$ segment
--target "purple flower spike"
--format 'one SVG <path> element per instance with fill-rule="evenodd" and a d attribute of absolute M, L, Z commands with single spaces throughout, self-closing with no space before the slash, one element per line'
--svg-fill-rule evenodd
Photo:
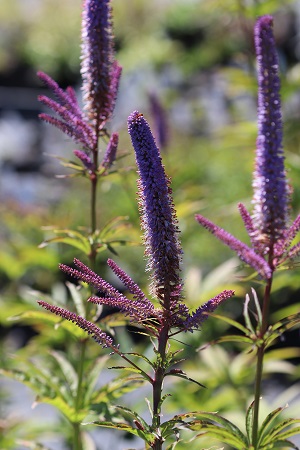
<path fill-rule="evenodd" d="M 102 162 L 102 166 L 106 169 L 108 170 L 113 164 L 116 158 L 117 151 L 119 140 L 119 134 L 117 133 L 112 133 Z"/>
<path fill-rule="evenodd" d="M 81 71 L 83 79 L 83 88 L 85 109 L 87 113 L 88 118 L 96 129 L 96 132 L 109 119 L 114 105 L 120 76 L 120 67 L 114 61 L 114 52 L 112 28 L 112 14 L 110 0 L 85 0 L 83 9 L 82 30 L 82 66 Z"/>
<path fill-rule="evenodd" d="M 90 157 L 84 152 L 80 150 L 74 150 L 73 152 L 76 157 L 79 158 L 84 165 L 86 169 L 91 170 L 92 170 L 93 166 L 93 163 Z"/>
<path fill-rule="evenodd" d="M 149 307 L 150 308 L 154 309 L 154 308 L 153 304 L 149 301 L 143 292 L 136 283 L 132 280 L 130 276 L 117 265 L 112 259 L 108 259 L 107 263 L 108 265 L 112 270 L 115 274 L 122 282 L 133 296 L 135 300 L 139 301 L 141 303 L 147 303 Z"/>
<path fill-rule="evenodd" d="M 245 244 L 223 229 L 219 227 L 201 215 L 197 214 L 195 217 L 198 222 L 231 249 L 236 252 L 240 259 L 251 266 L 255 270 L 265 279 L 269 279 L 271 277 L 272 273 L 271 269 L 268 264 L 263 257 L 254 252 L 254 250 L 249 247 Z"/>
<path fill-rule="evenodd" d="M 155 135 L 160 149 L 166 148 L 168 144 L 169 138 L 169 130 L 166 112 L 163 107 L 157 95 L 152 92 L 149 95 L 150 108 L 151 114 L 153 118 L 155 127 Z"/>
<path fill-rule="evenodd" d="M 128 117 L 128 129 L 135 152 L 139 175 L 138 185 L 140 198 L 141 224 L 145 234 L 146 255 L 148 259 L 148 269 L 153 272 L 153 281 L 152 285 L 154 294 L 161 300 L 164 307 L 169 311 L 170 299 L 174 295 L 179 299 L 182 283 L 180 276 L 180 265 L 182 252 L 178 237 L 177 221 L 171 194 L 170 182 L 165 173 L 160 154 L 148 124 L 143 115 L 135 111 Z"/>
<path fill-rule="evenodd" d="M 257 242 L 264 241 L 264 253 L 273 253 L 274 244 L 285 236 L 288 218 L 288 211 L 289 189 L 286 178 L 282 145 L 282 124 L 280 94 L 280 81 L 278 73 L 278 60 L 273 33 L 273 20 L 271 16 L 263 16 L 258 19 L 255 28 L 255 44 L 258 68 L 258 83 L 259 87 L 258 98 L 258 132 L 256 158 L 256 165 L 253 184 L 254 190 L 254 195 L 253 199 L 254 207 L 253 221 L 255 225 Z"/>
<path fill-rule="evenodd" d="M 221 303 L 234 295 L 234 290 L 225 290 L 201 306 L 185 321 L 184 326 L 187 331 L 191 331 L 198 328 L 208 317 L 208 313 L 213 313 L 215 310 Z"/>
<path fill-rule="evenodd" d="M 38 96 L 38 100 L 50 109 L 60 117 L 60 119 L 57 118 L 45 113 L 39 115 L 40 119 L 53 125 L 58 128 L 63 132 L 68 135 L 78 143 L 82 144 L 85 148 L 92 149 L 95 147 L 97 140 L 94 131 L 88 123 L 84 120 L 81 112 L 73 89 L 69 87 L 66 91 L 63 91 L 51 77 L 42 72 L 38 72 L 38 76 L 43 83 L 51 90 L 57 99 L 56 101 L 44 95 Z"/>
<path fill-rule="evenodd" d="M 80 328 L 85 331 L 99 344 L 104 348 L 109 347 L 114 349 L 113 341 L 111 337 L 110 337 L 98 327 L 94 324 L 90 322 L 82 317 L 77 315 L 74 313 L 64 309 L 57 306 L 51 305 L 46 302 L 42 301 L 38 301 L 38 304 L 47 310 L 67 320 L 76 324 Z"/>

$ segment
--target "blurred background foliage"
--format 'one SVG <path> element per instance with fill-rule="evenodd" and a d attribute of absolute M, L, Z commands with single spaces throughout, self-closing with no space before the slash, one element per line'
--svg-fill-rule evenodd
<path fill-rule="evenodd" d="M 126 119 L 133 109 L 139 109 L 154 126 L 149 97 L 154 92 L 165 109 L 168 122 L 168 145 L 162 151 L 167 173 L 171 176 L 184 253 L 183 269 L 186 288 L 186 301 L 195 308 L 224 288 L 236 288 L 236 298 L 224 305 L 223 312 L 233 318 L 241 317 L 243 297 L 252 285 L 260 291 L 259 281 L 246 278 L 250 273 L 232 254 L 194 221 L 194 213 L 199 212 L 243 240 L 247 240 L 237 209 L 238 201 L 251 206 L 252 189 L 251 185 L 256 135 L 256 102 L 257 88 L 253 47 L 253 24 L 258 15 L 273 14 L 281 68 L 286 166 L 293 189 L 291 217 L 300 212 L 300 158 L 299 145 L 300 87 L 300 1 L 260 0 L 113 0 L 117 57 L 123 66 L 123 77 L 115 116 L 110 128 L 121 133 L 120 148 L 130 154 L 116 163 L 115 168 L 121 172 L 108 176 L 101 185 L 98 200 L 98 218 L 100 228 L 115 217 L 127 217 L 114 231 L 116 238 L 140 245 L 139 216 L 136 200 L 136 172 L 133 154 L 126 129 Z M 40 327 L 32 290 L 37 290 L 67 303 L 68 297 L 63 278 L 57 268 L 58 262 L 70 263 L 73 257 L 83 257 L 78 250 L 60 242 L 39 249 L 39 243 L 54 236 L 51 227 L 58 229 L 85 227 L 89 224 L 88 188 L 85 178 L 55 178 L 56 174 L 67 176 L 71 171 L 60 166 L 49 153 L 72 159 L 73 145 L 57 132 L 38 122 L 37 115 L 41 108 L 35 99 L 43 90 L 35 75 L 37 70 L 44 70 L 63 86 L 73 85 L 80 96 L 80 38 L 81 0 L 11 0 L 0 5 L 0 201 L 0 309 L 1 357 L 3 366 L 14 367 L 19 353 L 24 359 L 35 356 L 50 345 L 64 349 L 71 336 L 61 328 L 55 336 L 52 325 Z M 187 372 L 209 388 L 200 392 L 197 385 L 179 381 L 175 385 L 169 404 L 172 411 L 204 409 L 227 412 L 238 417 L 250 401 L 253 370 L 246 354 L 237 355 L 235 346 L 213 347 L 201 352 L 194 352 L 204 343 L 230 331 L 224 323 L 209 318 L 201 333 L 183 336 Z M 273 299 L 274 319 L 299 311 L 299 269 L 297 262 L 276 275 Z M 115 278 L 106 270 L 105 261 L 111 255 L 147 291 L 148 278 L 144 271 L 143 248 L 139 245 L 125 245 L 114 249 L 119 255 L 114 257 L 106 248 L 98 257 L 98 272 L 112 282 Z M 291 386 L 299 377 L 299 369 L 289 361 L 267 374 L 267 378 Z M 118 327 L 115 331 L 130 348 L 136 344 L 141 352 L 147 352 L 147 342 Z M 299 347 L 299 333 L 293 330 L 278 347 Z M 273 355 L 275 361 L 286 359 L 299 362 L 298 350 Z M 7 431 L 1 448 L 14 448 Z M 99 353 L 99 348 L 91 342 L 90 359 Z M 13 419 L 2 426 L 14 431 L 16 426 Z M 76 350 L 68 343 L 72 356 L 76 360 Z"/>

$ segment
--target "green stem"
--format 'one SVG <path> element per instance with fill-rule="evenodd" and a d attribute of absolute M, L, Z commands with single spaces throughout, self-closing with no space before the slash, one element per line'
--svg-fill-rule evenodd
<path fill-rule="evenodd" d="M 262 322 L 261 326 L 260 335 L 258 336 L 261 340 L 261 344 L 258 348 L 257 354 L 256 373 L 255 381 L 254 400 L 253 422 L 252 437 L 252 442 L 254 449 L 257 449 L 258 441 L 259 410 L 261 393 L 261 389 L 263 370 L 263 364 L 265 349 L 264 337 L 268 327 L 269 312 L 270 306 L 270 296 L 272 283 L 272 279 L 271 277 L 266 286 L 265 291 L 263 303 L 262 316 Z"/>
<path fill-rule="evenodd" d="M 158 352 L 157 365 L 153 382 L 153 417 L 152 426 L 155 431 L 157 436 L 152 446 L 153 450 L 162 450 L 162 445 L 164 441 L 160 434 L 161 414 L 162 390 L 166 367 L 166 352 L 170 329 L 170 287 L 167 281 L 166 283 L 164 293 L 164 298 L 163 302 L 164 310 L 164 319 L 163 324 L 159 332 L 158 341 Z"/>
<path fill-rule="evenodd" d="M 74 428 L 73 437 L 73 449 L 76 450 L 82 450 L 82 444 L 80 427 L 80 423 L 73 423 L 73 430 Z"/>
<path fill-rule="evenodd" d="M 94 170 L 90 177 L 91 186 L 90 189 L 90 224 L 91 234 L 93 235 L 97 228 L 96 200 L 97 196 L 97 189 L 98 177 L 97 173 L 98 159 L 98 143 L 93 150 L 93 156 Z M 80 351 L 79 359 L 77 369 L 78 380 L 75 407 L 76 413 L 79 412 L 83 405 L 83 389 L 84 367 L 86 357 L 87 343 L 87 339 L 81 341 L 79 345 Z M 73 441 L 74 445 L 74 450 L 82 450 L 82 443 L 80 426 L 80 422 L 73 423 L 74 433 L 74 437 Z M 96 260 L 96 251 L 94 242 L 92 240 L 89 258 L 89 265 L 94 271 Z M 86 309 L 86 318 L 89 319 L 91 314 L 91 309 L 92 305 L 88 302 Z"/>

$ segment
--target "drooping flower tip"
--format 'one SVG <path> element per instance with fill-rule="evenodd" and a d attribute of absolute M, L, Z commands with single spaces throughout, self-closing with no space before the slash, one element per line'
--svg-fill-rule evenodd
<path fill-rule="evenodd" d="M 80 328 L 85 331 L 99 344 L 104 348 L 107 347 L 113 347 L 113 339 L 109 336 L 94 324 L 90 322 L 82 317 L 74 313 L 59 307 L 55 306 L 43 301 L 38 301 L 38 304 L 47 310 L 53 313 L 58 316 L 76 324 Z"/>

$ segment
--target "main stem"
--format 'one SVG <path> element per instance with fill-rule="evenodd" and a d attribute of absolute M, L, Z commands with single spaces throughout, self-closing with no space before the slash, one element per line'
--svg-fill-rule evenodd
<path fill-rule="evenodd" d="M 268 327 L 269 314 L 270 304 L 270 298 L 272 282 L 273 278 L 271 277 L 268 281 L 265 290 L 263 303 L 262 316 L 262 321 L 260 334 L 259 338 L 261 338 L 262 342 L 258 348 L 257 355 L 255 386 L 254 405 L 253 418 L 252 441 L 253 446 L 255 450 L 257 450 L 259 415 L 259 409 L 261 393 L 261 389 L 263 369 L 263 364 L 265 349 L 264 337 Z"/>
<path fill-rule="evenodd" d="M 156 368 L 155 375 L 153 382 L 153 415 L 152 426 L 158 436 L 152 446 L 153 450 L 162 450 L 163 439 L 160 435 L 160 426 L 161 422 L 160 418 L 160 414 L 162 395 L 163 382 L 165 373 L 165 366 L 166 348 L 168 340 L 169 326 L 165 325 L 160 331 L 158 342 L 158 352 L 159 356 L 158 363 L 158 367 Z"/>
<path fill-rule="evenodd" d="M 158 352 L 157 365 L 153 382 L 153 415 L 152 426 L 156 433 L 157 437 L 152 446 L 153 450 L 162 450 L 162 445 L 164 441 L 160 434 L 161 416 L 161 407 L 163 383 L 166 369 L 166 351 L 169 337 L 170 325 L 170 285 L 166 279 L 165 284 L 163 302 L 164 314 L 163 324 L 160 330 L 158 338 Z"/>
<path fill-rule="evenodd" d="M 97 172 L 98 160 L 98 143 L 93 150 L 94 170 L 90 177 L 90 222 L 90 229 L 91 235 L 94 235 L 97 228 L 96 209 L 97 185 L 98 179 Z M 77 413 L 79 412 L 82 405 L 83 391 L 84 366 L 86 355 L 87 339 L 85 339 L 80 342 L 80 353 L 77 371 L 78 379 L 75 408 Z M 74 445 L 74 450 L 82 450 L 83 447 L 81 435 L 81 431 L 80 422 L 73 423 L 74 433 L 74 437 L 73 441 Z M 96 251 L 94 242 L 92 238 L 89 259 L 89 265 L 94 271 L 96 260 Z M 92 305 L 88 302 L 86 309 L 86 318 L 89 319 L 90 313 L 90 309 Z"/>

